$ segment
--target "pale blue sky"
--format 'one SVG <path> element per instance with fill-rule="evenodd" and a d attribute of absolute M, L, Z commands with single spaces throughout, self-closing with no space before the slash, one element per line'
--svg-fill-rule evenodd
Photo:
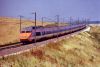
<path fill-rule="evenodd" d="M 26 17 L 32 17 L 31 13 L 35 11 L 37 12 L 37 15 L 38 19 L 41 19 L 42 15 L 43 16 L 51 18 L 54 18 L 55 15 L 60 15 L 61 19 L 63 17 L 69 18 L 68 17 L 72 16 L 74 18 L 86 18 L 84 17 L 89 18 L 92 20 L 100 20 L 100 0 L 0 0 L 0 16 L 16 17 L 18 17 L 18 15 L 22 15 Z"/>

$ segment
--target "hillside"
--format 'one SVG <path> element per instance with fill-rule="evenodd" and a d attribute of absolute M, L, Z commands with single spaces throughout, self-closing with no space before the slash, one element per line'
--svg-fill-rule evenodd
<path fill-rule="evenodd" d="M 91 26 L 91 30 L 88 32 L 83 32 L 79 34 L 74 36 L 55 43 L 50 43 L 43 47 L 38 47 L 34 49 L 29 52 L 24 53 L 16 56 L 12 56 L 7 58 L 0 59 L 0 63 L 1 67 L 100 67 L 100 27 L 98 26 Z"/>

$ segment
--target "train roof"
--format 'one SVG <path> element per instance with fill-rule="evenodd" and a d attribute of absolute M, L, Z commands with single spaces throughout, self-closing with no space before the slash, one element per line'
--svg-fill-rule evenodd
<path fill-rule="evenodd" d="M 35 29 L 35 26 L 30 26 L 28 27 L 22 28 L 21 32 L 22 31 L 26 31 L 24 30 L 31 31 L 34 29 Z M 37 26 L 36 25 L 36 29 L 44 27 L 42 26 Z"/>
<path fill-rule="evenodd" d="M 35 26 L 28 26 L 30 27 L 26 27 L 21 30 L 22 31 L 33 31 L 31 30 L 35 29 Z M 82 24 L 77 24 L 75 25 L 68 26 L 66 27 L 68 28 L 78 26 L 84 25 Z M 36 26 L 36 29 L 37 29 L 44 28 L 42 27 L 44 26 Z M 54 27 L 44 27 L 45 28 L 54 28 L 59 26 L 53 26 Z M 60 26 L 61 27 L 65 27 L 67 26 Z"/>

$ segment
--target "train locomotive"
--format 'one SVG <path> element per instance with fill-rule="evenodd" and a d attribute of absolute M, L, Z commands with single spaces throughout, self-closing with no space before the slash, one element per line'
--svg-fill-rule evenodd
<path fill-rule="evenodd" d="M 63 26 L 54 26 L 50 27 L 36 26 L 37 27 L 33 26 L 27 27 L 22 29 L 20 33 L 20 42 L 24 43 L 31 42 L 35 41 L 36 39 L 36 41 L 42 39 L 51 37 L 55 37 L 53 36 L 57 37 L 57 36 L 69 33 L 81 30 L 82 29 L 86 28 L 86 24 L 75 24 L 77 25 Z"/>

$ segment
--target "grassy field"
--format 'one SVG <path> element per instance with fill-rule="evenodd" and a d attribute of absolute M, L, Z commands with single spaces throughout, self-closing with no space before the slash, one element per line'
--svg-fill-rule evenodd
<path fill-rule="evenodd" d="M 14 18 L 0 17 L 0 46 L 5 45 L 9 45 L 13 43 L 19 42 L 19 38 L 20 28 L 20 23 L 19 25 L 20 21 L 17 17 L 16 19 Z M 34 21 L 22 19 L 22 28 L 30 26 L 34 26 L 34 24 L 35 26 Z M 53 26 L 57 26 L 57 24 L 55 24 L 52 22 L 44 22 L 43 25 L 48 27 Z M 38 26 L 41 26 L 43 24 L 39 21 L 38 20 L 36 25 Z M 63 26 L 64 25 L 66 24 L 59 24 Z"/>
<path fill-rule="evenodd" d="M 68 38 L 69 39 L 64 39 L 61 41 L 54 43 L 53 42 L 46 45 L 47 46 L 42 47 L 38 47 L 34 49 L 29 52 L 24 53 L 19 55 L 7 57 L 7 58 L 0 59 L 0 67 L 100 67 L 100 27 L 91 27 L 91 30 L 88 32 L 84 32 L 72 37 Z"/>
<path fill-rule="evenodd" d="M 11 18 L 4 17 L 0 17 L 0 45 L 5 45 L 17 42 L 19 42 L 19 36 L 20 28 L 19 30 L 20 27 L 19 22 L 20 24 L 20 20 L 19 19 Z M 34 21 L 24 20 L 22 20 L 22 28 L 25 27 L 29 26 L 33 26 L 34 25 Z M 39 21 L 37 21 L 37 26 L 40 26 L 41 24 L 41 22 Z M 52 23 L 50 23 L 44 22 L 44 26 L 50 24 Z"/>

